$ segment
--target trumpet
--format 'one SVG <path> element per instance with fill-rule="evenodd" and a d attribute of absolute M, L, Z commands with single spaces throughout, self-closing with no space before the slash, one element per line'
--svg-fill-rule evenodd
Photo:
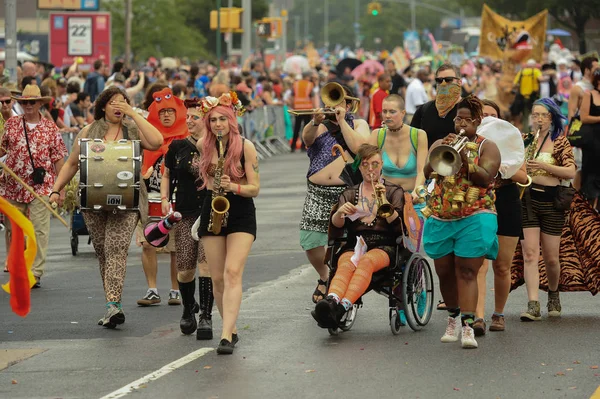
<path fill-rule="evenodd" d="M 377 216 L 384 218 L 387 218 L 393 215 L 394 209 L 387 199 L 386 196 L 385 188 L 381 188 L 375 187 L 374 180 L 375 179 L 371 179 L 371 182 L 378 209 L 377 210 Z"/>
<path fill-rule="evenodd" d="M 432 150 L 429 156 L 430 164 L 433 170 L 441 176 L 451 176 L 456 174 L 460 170 L 462 163 L 460 153 L 468 143 L 468 139 L 465 135 L 465 130 L 461 129 L 455 140 L 451 143 L 446 145 L 440 145 Z"/>
<path fill-rule="evenodd" d="M 540 132 L 540 128 L 539 127 L 532 141 L 529 145 L 526 152 L 525 157 L 525 162 L 534 159 Z M 519 187 L 520 193 L 520 198 L 522 198 L 526 189 L 532 184 L 532 178 L 528 174 L 527 179 L 527 183 L 523 184 L 517 182 L 517 186 Z"/>
<path fill-rule="evenodd" d="M 314 109 L 296 109 L 288 110 L 288 113 L 295 115 L 311 115 L 318 114 L 333 115 L 338 113 L 334 108 L 346 101 L 352 101 L 352 108 L 348 113 L 357 113 L 360 103 L 360 98 L 348 96 L 343 87 L 338 83 L 334 82 L 330 82 L 323 87 L 320 92 L 320 96 L 322 101 L 325 106 L 326 110 Z"/>

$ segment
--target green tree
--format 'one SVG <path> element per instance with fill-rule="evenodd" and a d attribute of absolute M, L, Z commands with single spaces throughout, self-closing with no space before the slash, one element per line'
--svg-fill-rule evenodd
<path fill-rule="evenodd" d="M 178 7 L 175 0 L 133 0 L 133 13 L 131 47 L 134 61 L 141 61 L 153 56 L 158 58 L 167 56 L 180 57 L 188 57 L 194 59 L 205 58 L 208 54 L 206 47 L 207 40 L 201 31 L 186 24 L 185 16 Z M 120 56 L 124 55 L 125 45 L 125 12 L 124 1 L 102 1 L 102 9 L 111 12 L 112 20 L 112 32 L 113 54 Z"/>
<path fill-rule="evenodd" d="M 370 0 L 360 0 L 359 5 L 358 21 L 360 25 L 361 45 L 368 50 L 383 49 L 392 49 L 397 46 L 402 46 L 404 31 L 411 29 L 411 17 L 408 1 L 386 0 L 377 0 L 381 5 L 381 12 L 375 17 L 368 12 L 368 4 Z M 330 48 L 338 44 L 353 48 L 355 44 L 355 2 L 351 0 L 329 0 L 329 38 Z M 309 39 L 319 47 L 324 44 L 324 0 L 305 0 L 301 2 L 295 2 L 295 6 L 290 12 L 290 27 L 288 31 L 289 45 L 294 46 L 294 21 L 298 21 L 300 25 L 300 39 L 303 39 L 304 29 L 304 15 L 305 7 L 309 7 Z M 438 1 L 422 1 L 417 1 L 416 14 L 416 27 L 419 31 L 426 29 L 431 31 L 440 26 L 440 22 L 446 15 L 420 6 L 419 4 L 429 4 L 444 8 L 459 15 L 460 9 L 459 0 L 447 0 L 442 4 Z"/>
<path fill-rule="evenodd" d="M 216 0 L 174 0 L 176 7 L 182 14 L 185 20 L 185 24 L 191 28 L 201 32 L 207 39 L 206 48 L 211 54 L 216 54 L 216 31 L 210 30 L 210 10 L 216 10 Z M 266 0 L 252 0 L 252 13 L 251 17 L 253 21 L 263 18 L 268 15 L 268 5 Z M 234 34 L 234 46 L 239 48 L 241 41 L 241 34 Z M 241 7 L 242 0 L 233 0 L 233 7 Z M 221 0 L 221 7 L 227 7 L 229 1 L 225 0 Z M 224 49 L 226 45 L 222 36 L 221 41 L 221 48 Z"/>

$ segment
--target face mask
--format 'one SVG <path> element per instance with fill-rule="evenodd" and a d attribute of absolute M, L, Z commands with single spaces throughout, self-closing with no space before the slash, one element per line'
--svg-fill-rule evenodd
<path fill-rule="evenodd" d="M 444 116 L 452 109 L 459 99 L 461 94 L 461 89 L 459 85 L 455 83 L 444 83 L 437 86 L 437 91 L 435 103 L 436 108 L 440 116 Z"/>

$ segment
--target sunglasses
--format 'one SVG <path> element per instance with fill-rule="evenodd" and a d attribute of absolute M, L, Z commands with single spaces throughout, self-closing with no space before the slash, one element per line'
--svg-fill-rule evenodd
<path fill-rule="evenodd" d="M 22 105 L 35 105 L 37 102 L 37 100 L 22 100 L 17 102 Z"/>
<path fill-rule="evenodd" d="M 443 82 L 450 83 L 454 81 L 459 79 L 456 77 L 444 77 L 442 78 L 435 78 L 435 82 L 438 84 L 442 84 Z"/>
<path fill-rule="evenodd" d="M 7 105 L 11 104 L 12 100 L 10 99 L 6 99 L 8 100 L 0 100 L 0 104 L 1 103 L 5 105 Z"/>

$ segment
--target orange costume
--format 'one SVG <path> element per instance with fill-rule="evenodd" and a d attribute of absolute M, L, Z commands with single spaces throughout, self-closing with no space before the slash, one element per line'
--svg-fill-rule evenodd
<path fill-rule="evenodd" d="M 154 166 L 157 161 L 167 153 L 170 143 L 176 139 L 183 139 L 189 135 L 186 121 L 187 115 L 187 108 L 182 100 L 173 95 L 170 88 L 166 88 L 153 94 L 154 101 L 148 109 L 149 113 L 147 120 L 162 133 L 164 142 L 160 149 L 155 151 L 143 150 L 142 176 L 146 174 L 149 168 Z M 164 127 L 159 118 L 159 112 L 164 109 L 174 109 L 176 121 L 171 127 Z"/>

